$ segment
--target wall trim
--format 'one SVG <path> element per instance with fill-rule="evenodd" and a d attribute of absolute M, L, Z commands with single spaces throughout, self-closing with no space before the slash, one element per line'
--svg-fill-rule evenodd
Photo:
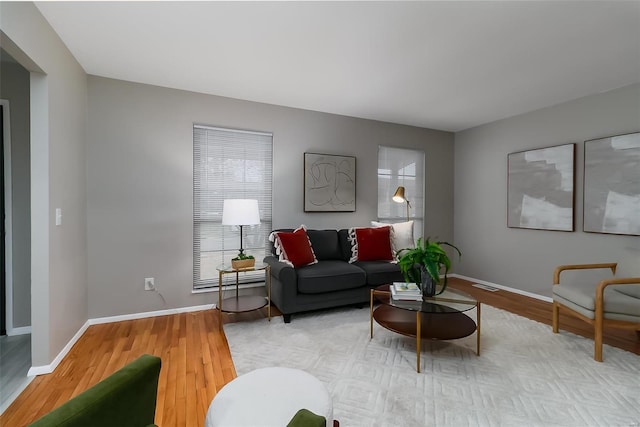
<path fill-rule="evenodd" d="M 12 217 L 12 190 L 11 149 L 10 113 L 10 101 L 6 99 L 0 99 L 0 103 L 3 109 L 3 147 L 0 147 L 3 151 L 4 161 L 3 160 L 4 172 L 4 188 L 5 242 L 5 315 L 5 324 L 7 335 L 20 335 L 9 332 L 19 328 L 13 328 L 13 289 L 14 285 L 13 280 L 13 240 Z"/>
<path fill-rule="evenodd" d="M 214 303 L 205 305 L 194 306 L 148 312 L 137 313 L 122 315 L 105 317 L 90 319 L 86 322 L 90 325 L 93 325 L 139 319 L 153 317 L 177 314 L 181 313 L 199 311 L 211 309 L 215 307 Z"/>
<path fill-rule="evenodd" d="M 25 326 L 23 327 L 18 327 L 10 329 L 7 330 L 7 335 L 10 336 L 15 336 L 20 335 L 31 334 L 32 329 L 31 326 Z"/>
<path fill-rule="evenodd" d="M 27 373 L 28 376 L 42 375 L 52 373 L 70 350 L 90 326 L 94 325 L 154 317 L 190 312 L 206 310 L 215 308 L 215 304 L 202 305 L 178 308 L 122 315 L 88 319 L 78 331 L 50 364 L 39 366 L 32 366 Z"/>
<path fill-rule="evenodd" d="M 472 282 L 486 285 L 510 292 L 522 295 L 540 300 L 551 303 L 553 302 L 552 298 L 529 292 L 514 288 L 482 280 L 477 279 L 470 277 L 453 273 L 455 274 L 449 274 L 449 277 L 455 277 L 467 280 Z"/>

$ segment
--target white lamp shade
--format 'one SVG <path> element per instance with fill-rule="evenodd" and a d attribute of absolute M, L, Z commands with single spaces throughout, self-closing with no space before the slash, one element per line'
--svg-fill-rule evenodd
<path fill-rule="evenodd" d="M 260 217 L 258 201 L 253 199 L 228 199 L 224 201 L 223 207 L 222 224 L 225 225 L 254 225 L 260 223 Z"/>

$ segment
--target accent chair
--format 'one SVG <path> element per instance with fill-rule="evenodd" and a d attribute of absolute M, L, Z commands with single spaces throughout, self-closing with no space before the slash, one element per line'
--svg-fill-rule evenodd
<path fill-rule="evenodd" d="M 596 283 L 560 283 L 560 273 L 569 270 L 610 269 L 614 276 L 618 263 L 601 263 L 597 264 L 585 264 L 563 265 L 557 267 L 554 272 L 553 291 L 553 315 L 552 326 L 554 334 L 559 332 L 559 314 L 561 310 L 565 313 L 576 317 L 588 323 L 594 327 L 594 359 L 599 362 L 603 362 L 603 327 L 611 327 L 635 330 L 639 340 L 640 338 L 640 277 L 616 278 L 606 279 Z"/>

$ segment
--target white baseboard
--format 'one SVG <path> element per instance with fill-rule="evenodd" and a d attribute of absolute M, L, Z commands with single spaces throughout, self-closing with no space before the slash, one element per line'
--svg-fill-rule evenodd
<path fill-rule="evenodd" d="M 32 376 L 52 373 L 62 360 L 68 353 L 73 346 L 80 338 L 88 328 L 89 326 L 93 325 L 131 320 L 190 312 L 206 310 L 216 307 L 212 304 L 187 307 L 131 314 L 88 319 L 82 327 L 78 331 L 50 364 L 39 366 L 32 366 L 29 370 L 27 375 Z"/>
<path fill-rule="evenodd" d="M 206 310 L 214 308 L 213 304 L 187 307 L 172 309 L 161 310 L 149 312 L 138 313 L 123 315 L 104 317 L 92 319 L 88 320 L 89 325 L 93 325 L 139 319 L 153 317 L 177 314 L 182 313 Z"/>
<path fill-rule="evenodd" d="M 514 288 L 486 281 L 476 279 L 471 277 L 465 276 L 458 274 L 450 274 L 449 277 L 455 277 L 482 284 L 494 287 L 503 290 L 518 294 L 537 299 L 547 302 L 553 302 L 552 298 L 544 296 Z"/>
<path fill-rule="evenodd" d="M 24 327 L 20 327 L 12 328 L 7 330 L 7 335 L 10 336 L 14 336 L 21 335 L 30 334 L 32 329 L 31 326 L 26 326 Z"/>

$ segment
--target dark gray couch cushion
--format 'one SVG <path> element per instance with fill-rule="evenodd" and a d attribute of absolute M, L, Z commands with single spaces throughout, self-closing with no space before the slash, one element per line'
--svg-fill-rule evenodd
<path fill-rule="evenodd" d="M 358 267 L 365 271 L 367 284 L 376 286 L 391 283 L 395 281 L 404 281 L 402 274 L 397 264 L 386 261 L 366 261 L 362 262 L 356 262 L 351 264 Z"/>
<path fill-rule="evenodd" d="M 316 293 L 322 293 L 355 288 L 363 286 L 366 282 L 366 275 L 364 270 L 346 262 L 337 260 L 325 260 L 315 264 L 296 269 L 297 275 L 298 292 L 311 294 Z"/>
<path fill-rule="evenodd" d="M 337 230 L 307 230 L 307 234 L 311 243 L 315 255 L 318 260 L 338 260 L 342 259 L 342 253 L 338 239 L 338 234 Z"/>

